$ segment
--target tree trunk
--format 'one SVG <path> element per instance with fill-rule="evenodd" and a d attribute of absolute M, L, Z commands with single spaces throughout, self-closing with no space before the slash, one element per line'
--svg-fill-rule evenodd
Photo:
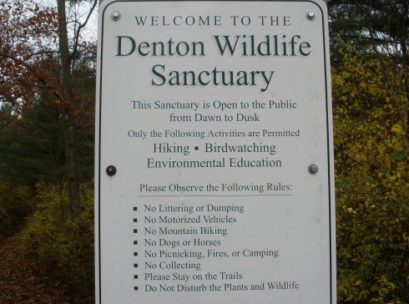
<path fill-rule="evenodd" d="M 65 0 L 57 0 L 59 29 L 58 33 L 59 39 L 59 48 L 61 64 L 61 74 L 60 78 L 64 101 L 67 106 L 63 117 L 64 125 L 65 153 L 66 157 L 66 171 L 68 179 L 69 197 L 71 214 L 74 219 L 78 214 L 80 199 L 80 181 L 78 160 L 76 148 L 75 125 L 75 121 L 72 115 L 72 109 L 74 105 L 74 101 L 72 85 L 71 61 L 68 43 L 66 13 Z"/>

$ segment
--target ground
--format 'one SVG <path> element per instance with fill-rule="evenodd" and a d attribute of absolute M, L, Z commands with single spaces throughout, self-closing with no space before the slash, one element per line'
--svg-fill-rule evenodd
<path fill-rule="evenodd" d="M 19 234 L 11 237 L 1 240 L 0 245 L 0 304 L 69 304 L 62 291 L 58 283 L 53 284 L 46 283 L 41 273 L 41 269 L 32 261 L 23 255 L 19 240 Z"/>

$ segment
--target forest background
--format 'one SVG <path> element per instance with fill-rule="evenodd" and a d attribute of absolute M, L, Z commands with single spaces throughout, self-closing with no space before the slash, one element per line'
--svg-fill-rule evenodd
<path fill-rule="evenodd" d="M 34 0 L 1 0 L 0 6 L 0 303 L 79 303 L 93 303 L 94 282 L 93 217 L 94 115 L 96 64 L 96 44 L 84 31 L 98 4 L 96 0 L 50 0 L 54 5 L 46 5 Z M 337 213 L 338 303 L 375 304 L 409 304 L 409 2 L 405 0 L 334 0 L 329 3 L 333 92 Z"/>

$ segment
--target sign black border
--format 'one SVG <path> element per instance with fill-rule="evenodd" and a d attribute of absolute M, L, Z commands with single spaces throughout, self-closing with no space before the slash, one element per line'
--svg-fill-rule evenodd
<path fill-rule="evenodd" d="M 100 48 L 97 53 L 100 57 L 99 84 L 99 91 L 98 134 L 98 192 L 98 223 L 94 224 L 98 226 L 98 266 L 98 287 L 99 304 L 102 304 L 102 282 L 101 242 L 101 172 L 101 144 L 102 136 L 101 132 L 102 118 L 102 90 L 103 68 L 104 29 L 105 21 L 105 13 L 107 8 L 114 3 L 127 2 L 133 2 L 137 3 L 144 2 L 290 2 L 311 3 L 317 6 L 321 12 L 322 32 L 323 38 L 325 89 L 326 125 L 327 137 L 328 181 L 328 201 L 329 207 L 328 211 L 329 215 L 329 250 L 330 272 L 329 276 L 330 280 L 330 304 L 333 304 L 333 290 L 334 286 L 333 277 L 333 244 L 334 242 L 332 238 L 332 199 L 331 195 L 332 191 L 331 182 L 332 175 L 331 168 L 333 167 L 331 164 L 332 157 L 331 156 L 330 140 L 329 109 L 328 105 L 329 101 L 328 80 L 327 66 L 329 58 L 327 58 L 327 43 L 326 38 L 327 36 L 324 17 L 325 15 L 321 6 L 317 3 L 311 0 L 115 0 L 106 5 L 102 13 L 102 17 L 101 32 L 99 37 L 101 40 Z"/>

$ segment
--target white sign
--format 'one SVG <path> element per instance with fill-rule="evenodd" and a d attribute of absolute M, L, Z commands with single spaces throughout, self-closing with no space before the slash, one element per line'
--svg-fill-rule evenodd
<path fill-rule="evenodd" d="M 327 16 L 325 3 L 318 1 L 120 1 L 105 0 L 100 7 L 98 66 L 96 188 L 96 294 L 98 304 L 178 304 L 182 303 L 201 304 L 272 304 L 336 304 L 333 159 Z"/>

